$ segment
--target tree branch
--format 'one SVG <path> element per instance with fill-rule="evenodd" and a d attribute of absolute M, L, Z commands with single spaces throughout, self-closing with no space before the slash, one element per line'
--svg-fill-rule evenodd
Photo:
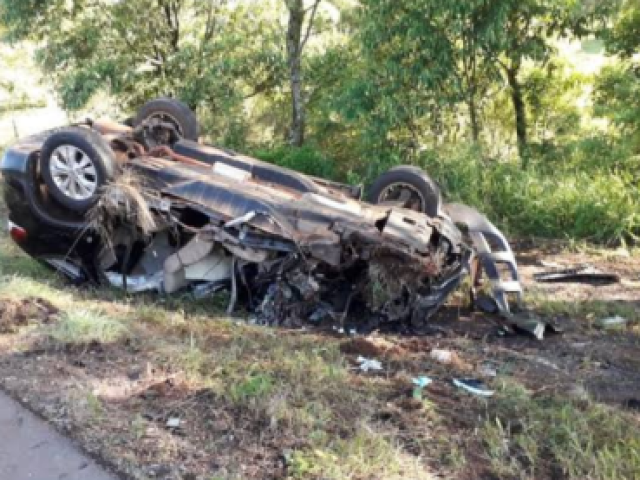
<path fill-rule="evenodd" d="M 318 7 L 321 1 L 322 0 L 316 0 L 312 8 L 312 12 L 309 21 L 306 33 L 299 47 L 299 51 L 301 54 L 310 36 L 312 29 L 315 17 L 317 13 Z"/>

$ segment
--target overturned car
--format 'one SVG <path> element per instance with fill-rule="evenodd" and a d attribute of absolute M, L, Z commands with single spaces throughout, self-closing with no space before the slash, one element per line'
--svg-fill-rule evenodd
<path fill-rule="evenodd" d="M 344 327 L 346 321 L 360 325 L 401 324 L 411 329 L 421 329 L 467 274 L 472 276 L 472 292 L 479 286 L 484 272 L 498 312 L 509 313 L 509 295 L 522 302 L 515 259 L 503 235 L 483 215 L 464 205 L 443 204 L 438 187 L 421 169 L 409 166 L 395 167 L 376 180 L 364 202 L 361 188 L 314 178 L 224 149 L 198 143 L 198 125 L 195 115 L 184 104 L 172 99 L 156 99 L 142 107 L 130 125 L 101 121 L 90 121 L 28 137 L 7 150 L 0 164 L 12 238 L 25 252 L 78 283 L 91 282 L 113 285 L 131 292 L 154 291 L 170 293 L 189 288 L 202 297 L 223 289 L 230 290 L 229 312 L 242 304 L 259 323 L 298 326 L 307 323 Z"/>

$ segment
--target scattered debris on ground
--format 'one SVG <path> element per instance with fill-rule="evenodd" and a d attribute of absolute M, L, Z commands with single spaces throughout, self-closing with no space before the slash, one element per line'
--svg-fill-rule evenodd
<path fill-rule="evenodd" d="M 615 329 L 624 328 L 628 323 L 626 319 L 620 316 L 614 316 L 612 317 L 603 318 L 595 320 L 595 325 L 600 328 L 605 329 Z"/>
<path fill-rule="evenodd" d="M 622 280 L 618 274 L 603 272 L 588 264 L 565 269 L 557 269 L 534 274 L 534 279 L 538 282 L 552 283 L 569 282 L 588 283 L 598 285 L 606 285 L 614 283 L 618 283 Z"/>
<path fill-rule="evenodd" d="M 194 310 L 190 303 L 150 307 L 137 297 L 129 298 L 131 309 L 127 320 L 110 311 L 103 314 L 127 326 L 128 335 L 76 345 L 67 341 L 81 330 L 71 328 L 64 337 L 64 347 L 31 341 L 38 332 L 27 325 L 48 321 L 34 313 L 46 305 L 37 298 L 10 301 L 30 319 L 0 333 L 0 386 L 21 398 L 96 455 L 132 478 L 194 479 L 223 478 L 263 479 L 378 478 L 514 478 L 522 471 L 529 478 L 617 478 L 606 469 L 625 479 L 635 466 L 631 449 L 639 441 L 640 339 L 637 332 L 640 289 L 622 283 L 607 285 L 540 283 L 533 291 L 531 310 L 543 324 L 562 324 L 564 335 L 547 335 L 544 343 L 532 336 L 503 334 L 501 317 L 472 310 L 460 296 L 430 321 L 431 333 L 423 336 L 375 333 L 345 338 L 331 329 L 298 330 L 268 329 L 215 320 Z M 604 451 L 608 445 L 619 445 L 620 454 L 610 451 L 611 460 L 574 450 L 560 431 L 578 435 Z M 58 325 L 86 311 L 94 293 L 78 291 L 82 305 L 66 305 L 59 313 L 52 304 L 47 310 Z M 626 261 L 621 265 L 605 262 L 602 268 L 629 279 L 638 273 Z M 522 262 L 525 282 L 541 269 L 535 258 L 529 263 L 524 255 Z M 615 328 L 597 328 L 598 320 L 618 317 L 626 321 Z M 552 261 L 575 264 L 575 257 L 558 255 Z M 570 453 L 575 470 L 570 470 L 565 460 Z M 366 375 L 359 367 L 369 365 Z"/>
<path fill-rule="evenodd" d="M 494 395 L 494 391 L 488 389 L 485 384 L 481 381 L 476 379 L 453 379 L 453 384 L 458 387 L 474 395 L 484 397 L 490 397 Z"/>

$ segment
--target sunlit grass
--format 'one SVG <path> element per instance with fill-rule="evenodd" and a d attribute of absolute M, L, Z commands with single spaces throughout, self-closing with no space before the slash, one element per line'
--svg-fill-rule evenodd
<path fill-rule="evenodd" d="M 503 385 L 495 399 L 488 406 L 486 418 L 479 432 L 485 446 L 485 454 L 496 478 L 535 479 L 539 478 L 596 479 L 611 479 L 636 478 L 640 469 L 640 429 L 636 419 L 615 409 L 588 401 L 579 401 L 544 395 L 533 395 L 515 382 Z"/>
<path fill-rule="evenodd" d="M 116 342 L 122 340 L 129 334 L 124 324 L 120 321 L 110 317 L 99 311 L 81 309 L 64 312 L 61 317 L 52 327 L 47 330 L 47 333 L 56 343 L 64 345 L 88 345 L 93 343 L 102 344 L 107 344 Z"/>
<path fill-rule="evenodd" d="M 565 316 L 582 322 L 586 325 L 593 325 L 594 321 L 608 317 L 619 316 L 625 318 L 631 326 L 640 324 L 640 310 L 634 305 L 626 302 L 611 300 L 612 301 L 596 300 L 573 300 L 559 299 L 555 296 L 539 290 L 533 290 L 528 292 L 527 297 L 527 304 L 538 313 L 546 317 Z"/>

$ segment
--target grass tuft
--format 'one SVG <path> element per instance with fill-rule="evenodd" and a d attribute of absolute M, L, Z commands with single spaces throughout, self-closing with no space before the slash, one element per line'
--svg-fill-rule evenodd
<path fill-rule="evenodd" d="M 83 309 L 81 310 L 75 310 L 65 313 L 57 324 L 52 327 L 48 333 L 55 342 L 64 345 L 85 345 L 93 343 L 105 344 L 112 343 L 125 339 L 128 335 L 128 331 L 123 323 L 94 310 Z"/>

